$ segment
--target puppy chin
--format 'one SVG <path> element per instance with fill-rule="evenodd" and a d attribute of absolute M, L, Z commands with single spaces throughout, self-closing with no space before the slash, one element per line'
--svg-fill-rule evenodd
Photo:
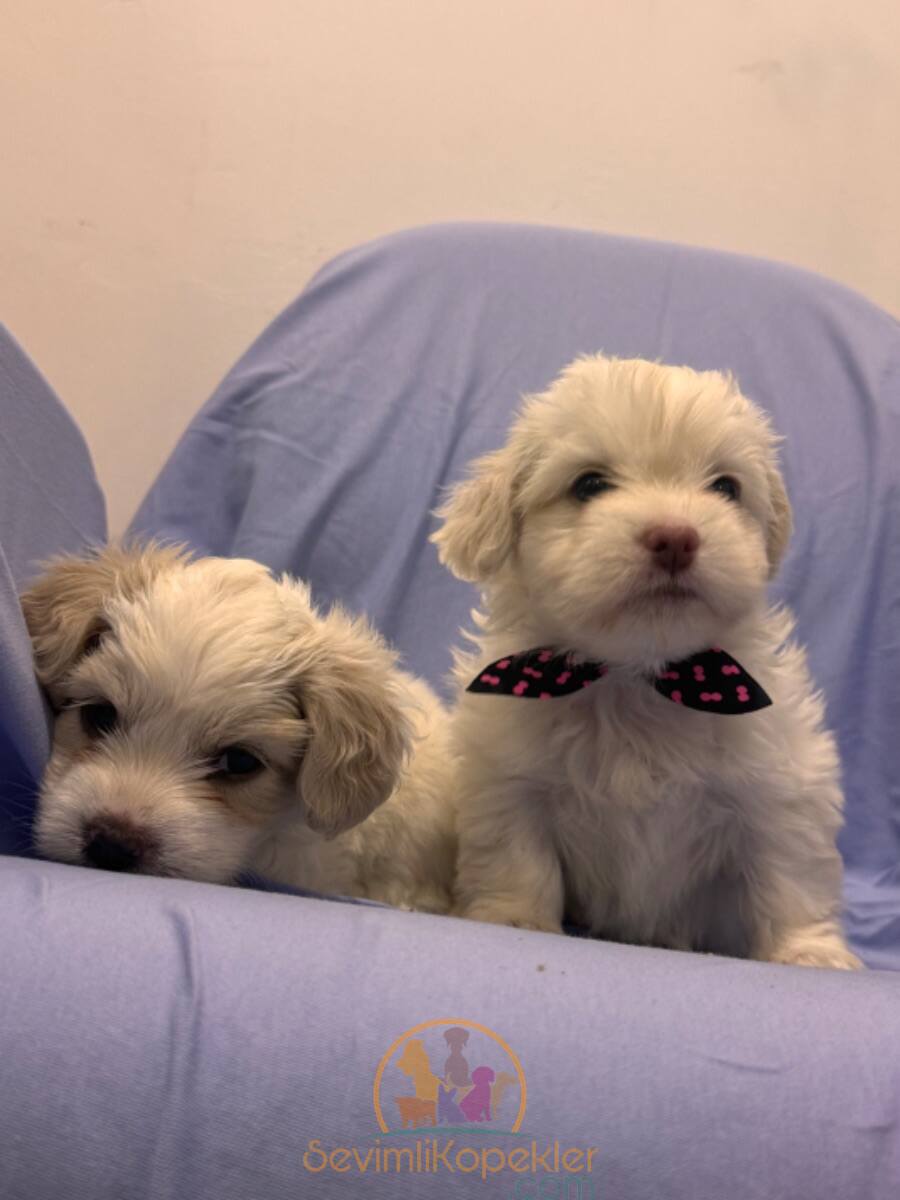
<path fill-rule="evenodd" d="M 729 622 L 715 619 L 699 598 L 674 599 L 661 599 L 653 603 L 639 603 L 621 613 L 607 627 L 594 634 L 595 647 L 592 651 L 597 657 L 614 664 L 652 670 L 666 663 L 682 659 L 725 640 Z"/>
<path fill-rule="evenodd" d="M 652 579 L 627 587 L 615 601 L 606 596 L 602 605 L 592 608 L 587 597 L 579 607 L 579 618 L 568 617 L 562 624 L 569 630 L 569 637 L 561 640 L 574 643 L 573 648 L 591 658 L 644 671 L 656 669 L 666 663 L 683 659 L 716 645 L 725 644 L 737 626 L 758 612 L 764 601 L 764 589 L 754 586 L 717 592 L 697 579 L 662 583 Z"/>

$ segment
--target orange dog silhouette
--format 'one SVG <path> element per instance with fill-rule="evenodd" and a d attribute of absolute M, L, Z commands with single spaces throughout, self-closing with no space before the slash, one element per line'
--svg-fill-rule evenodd
<path fill-rule="evenodd" d="M 439 1078 L 433 1074 L 423 1041 L 412 1038 L 406 1045 L 402 1054 L 396 1064 L 398 1069 L 413 1080 L 416 1098 L 436 1104 L 440 1082 Z"/>
<path fill-rule="evenodd" d="M 404 1129 L 410 1126 L 414 1128 L 421 1124 L 433 1126 L 436 1124 L 436 1101 L 423 1100 L 416 1097 L 398 1096 L 395 1100 Z"/>
<path fill-rule="evenodd" d="M 517 1082 L 516 1076 L 508 1072 L 502 1071 L 496 1075 L 496 1078 L 491 1087 L 491 1112 L 492 1118 L 496 1119 L 501 1101 L 506 1091 Z"/>

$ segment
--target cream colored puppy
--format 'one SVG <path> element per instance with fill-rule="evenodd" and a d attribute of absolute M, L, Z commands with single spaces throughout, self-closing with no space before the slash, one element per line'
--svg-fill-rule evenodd
<path fill-rule="evenodd" d="M 476 651 L 458 657 L 459 701 L 453 719 L 459 766 L 455 793 L 459 808 L 458 911 L 472 918 L 559 932 L 564 914 L 602 937 L 791 963 L 848 968 L 861 966 L 846 944 L 840 925 L 842 866 L 835 842 L 843 808 L 837 754 L 786 610 L 767 607 L 766 588 L 784 553 L 792 523 L 768 421 L 727 376 L 596 356 L 571 365 L 545 394 L 528 399 L 504 448 L 475 462 L 472 478 L 453 491 L 436 538 L 442 558 L 459 577 L 483 585 L 484 614 L 476 614 Z"/>
<path fill-rule="evenodd" d="M 180 551 L 152 546 L 141 550 L 109 549 L 86 559 L 60 560 L 22 598 L 38 671 L 56 712 L 53 750 L 40 793 L 36 840 L 39 852 L 51 858 L 121 870 L 227 883 L 248 870 L 288 885 L 436 911 L 448 908 L 454 853 L 453 817 L 442 788 L 448 755 L 445 711 L 425 684 L 397 670 L 393 655 L 367 626 L 336 608 L 322 616 L 312 607 L 307 586 L 287 577 L 275 579 L 258 562 L 212 558 L 190 559 Z"/>

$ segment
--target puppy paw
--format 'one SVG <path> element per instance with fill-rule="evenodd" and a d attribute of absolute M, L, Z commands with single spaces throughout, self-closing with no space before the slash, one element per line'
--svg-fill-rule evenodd
<path fill-rule="evenodd" d="M 406 887 L 401 885 L 393 886 L 373 886 L 368 887 L 365 894 L 366 898 L 407 912 L 422 912 L 443 915 L 449 912 L 451 904 L 449 895 L 445 889 L 425 887 L 419 888 Z"/>
<path fill-rule="evenodd" d="M 562 926 L 560 922 L 544 915 L 497 905 L 475 904 L 458 909 L 458 915 L 468 919 L 490 923 L 505 925 L 515 928 L 558 934 L 563 934 Z"/>
<path fill-rule="evenodd" d="M 841 936 L 832 934 L 825 936 L 812 932 L 808 937 L 800 933 L 786 938 L 776 947 L 774 953 L 769 957 L 771 961 L 787 965 L 805 966 L 845 970 L 864 970 L 864 964 L 849 948 Z"/>
<path fill-rule="evenodd" d="M 516 928 L 563 935 L 562 923 L 550 920 L 546 921 L 523 919 L 516 919 L 505 922 L 510 926 Z"/>
<path fill-rule="evenodd" d="M 864 965 L 860 959 L 847 948 L 835 948 L 831 950 L 826 950 L 820 947 L 806 949 L 798 948 L 790 952 L 779 953 L 772 957 L 772 961 L 788 965 L 818 967 L 845 970 L 859 970 L 864 969 Z"/>

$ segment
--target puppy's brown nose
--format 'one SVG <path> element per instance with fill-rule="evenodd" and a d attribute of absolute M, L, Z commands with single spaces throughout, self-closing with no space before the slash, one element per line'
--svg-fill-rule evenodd
<path fill-rule="evenodd" d="M 660 525 L 647 528 L 638 540 L 651 554 L 654 564 L 660 569 L 672 575 L 682 572 L 691 566 L 700 544 L 699 534 L 693 527 L 686 525 L 675 526 Z"/>
<path fill-rule="evenodd" d="M 87 864 L 104 870 L 121 871 L 134 871 L 139 869 L 151 846 L 151 838 L 140 829 L 113 817 L 95 819 L 85 825 L 83 844 L 83 856 Z"/>

